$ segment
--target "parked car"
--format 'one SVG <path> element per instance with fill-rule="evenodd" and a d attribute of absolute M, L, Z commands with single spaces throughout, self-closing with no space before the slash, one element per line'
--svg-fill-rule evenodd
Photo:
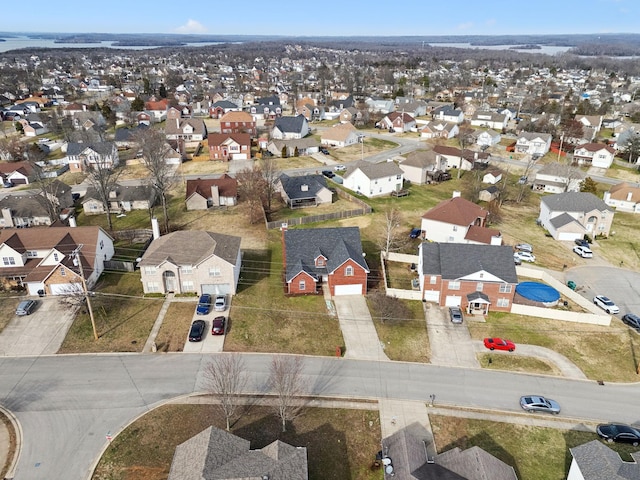
<path fill-rule="evenodd" d="M 409 236 L 411 237 L 409 238 L 417 238 L 421 236 L 422 230 L 419 228 L 413 228 L 410 232 Z"/>
<path fill-rule="evenodd" d="M 518 181 L 518 185 L 519 184 L 523 185 L 527 183 L 528 179 L 528 177 L 526 176 L 521 176 Z"/>
<path fill-rule="evenodd" d="M 334 167 L 335 172 L 336 171 L 339 172 L 346 171 L 346 167 L 343 165 L 339 164 Z"/>
<path fill-rule="evenodd" d="M 598 295 L 594 297 L 593 302 L 598 306 L 604 310 L 609 314 L 615 314 L 620 312 L 619 307 L 611 300 L 607 297 L 602 295 Z"/>
<path fill-rule="evenodd" d="M 336 177 L 335 176 L 335 175 L 332 171 L 328 170 L 323 170 L 322 173 L 325 177 L 330 178 Z"/>
<path fill-rule="evenodd" d="M 205 315 L 209 313 L 211 305 L 211 295 L 209 294 L 204 294 L 200 296 L 196 310 L 196 314 L 199 315 Z"/>
<path fill-rule="evenodd" d="M 325 155 L 329 155 L 330 153 L 328 149 L 324 147 L 320 147 L 319 150 L 319 151 Z"/>
<path fill-rule="evenodd" d="M 189 342 L 197 342 L 201 341 L 206 328 L 206 324 L 204 320 L 195 320 L 192 324 L 190 329 L 189 336 Z"/>
<path fill-rule="evenodd" d="M 622 321 L 626 324 L 638 330 L 640 330 L 640 316 L 636 315 L 632 313 L 627 313 L 622 317 Z"/>
<path fill-rule="evenodd" d="M 518 252 L 514 252 L 514 259 L 516 258 L 520 260 L 521 261 L 531 262 L 535 262 L 536 258 L 533 254 L 533 253 L 522 251 L 516 251 Z"/>
<path fill-rule="evenodd" d="M 511 352 L 515 350 L 516 346 L 512 341 L 496 337 L 488 337 L 484 339 L 484 346 L 491 350 L 502 350 Z"/>
<path fill-rule="evenodd" d="M 221 335 L 225 333 L 225 329 L 226 319 L 224 316 L 217 316 L 219 317 L 215 317 L 212 323 L 212 334 L 215 335 Z"/>
<path fill-rule="evenodd" d="M 516 245 L 515 244 L 515 249 L 520 251 L 525 252 L 533 253 L 533 249 L 532 245 L 525 243 L 521 243 Z"/>
<path fill-rule="evenodd" d="M 30 315 L 37 305 L 37 300 L 25 300 L 21 301 L 16 309 L 16 315 L 21 316 Z"/>
<path fill-rule="evenodd" d="M 517 256 L 514 253 L 514 261 L 515 265 L 521 265 L 522 263 L 521 259 Z"/>
<path fill-rule="evenodd" d="M 583 258 L 592 258 L 593 256 L 593 252 L 587 247 L 577 245 L 573 247 L 573 251 L 577 254 Z"/>
<path fill-rule="evenodd" d="M 588 248 L 590 244 L 589 243 L 588 241 L 583 238 L 577 238 L 579 239 L 575 239 L 575 244 L 579 246 L 587 247 Z"/>
<path fill-rule="evenodd" d="M 449 313 L 451 322 L 455 324 L 459 324 L 463 323 L 463 315 L 461 309 L 458 307 L 449 307 Z"/>
<path fill-rule="evenodd" d="M 226 310 L 226 296 L 224 295 L 216 295 L 215 299 L 214 308 L 215 311 L 222 311 Z"/>
<path fill-rule="evenodd" d="M 560 405 L 555 401 L 551 399 L 546 398 L 542 396 L 529 395 L 521 397 L 520 402 L 522 409 L 528 412 L 545 412 L 555 414 L 560 414 Z"/>
<path fill-rule="evenodd" d="M 640 443 L 640 431 L 630 425 L 610 423 L 608 424 L 601 424 L 597 426 L 596 431 L 598 435 L 609 443 L 617 442 L 624 443 L 629 443 L 637 447 Z"/>

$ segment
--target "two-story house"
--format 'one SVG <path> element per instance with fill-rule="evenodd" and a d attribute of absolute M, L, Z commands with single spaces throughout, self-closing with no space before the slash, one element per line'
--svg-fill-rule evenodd
<path fill-rule="evenodd" d="M 401 168 L 394 162 L 384 162 L 375 164 L 364 161 L 349 166 L 343 176 L 344 180 L 342 185 L 357 193 L 369 197 L 387 195 L 402 190 L 404 179 L 404 174 Z"/>
<path fill-rule="evenodd" d="M 519 153 L 525 153 L 525 154 L 542 156 L 546 154 L 550 149 L 552 137 L 551 135 L 546 133 L 526 132 L 521 132 L 518 136 L 515 147 L 515 151 Z"/>
<path fill-rule="evenodd" d="M 617 210 L 634 213 L 640 213 L 640 187 L 629 184 L 625 182 L 611 186 L 608 192 L 605 192 L 603 199 L 606 204 L 616 209 Z"/>
<path fill-rule="evenodd" d="M 299 139 L 303 138 L 308 135 L 310 130 L 307 119 L 302 115 L 298 115 L 296 116 L 283 116 L 276 118 L 274 126 L 271 132 L 272 139 L 282 140 Z"/>
<path fill-rule="evenodd" d="M 540 212 L 538 221 L 550 234 L 554 239 L 564 241 L 572 241 L 587 235 L 593 238 L 598 235 L 609 236 L 615 211 L 602 200 L 591 193 L 583 192 L 566 192 L 542 197 L 540 205 Z"/>
<path fill-rule="evenodd" d="M 506 128 L 508 123 L 508 119 L 506 115 L 495 112 L 487 111 L 476 111 L 472 117 L 470 123 L 472 126 L 476 126 L 483 127 L 499 131 L 501 131 Z"/>
<path fill-rule="evenodd" d="M 462 110 L 455 108 L 451 105 L 443 105 L 435 108 L 431 111 L 431 116 L 434 121 L 440 121 L 453 123 L 458 125 L 464 122 L 464 113 Z"/>
<path fill-rule="evenodd" d="M 257 131 L 256 122 L 253 116 L 247 112 L 237 111 L 231 111 L 224 114 L 220 119 L 220 131 L 224 134 L 233 134 L 244 133 L 248 134 L 252 137 L 256 137 Z"/>
<path fill-rule="evenodd" d="M 432 150 L 417 150 L 408 154 L 405 160 L 401 161 L 398 165 L 404 174 L 404 180 L 417 184 L 428 184 L 431 177 L 430 175 L 438 171 L 445 171 L 448 163 Z"/>
<path fill-rule="evenodd" d="M 101 169 L 111 169 L 119 165 L 119 157 L 117 148 L 115 142 L 106 141 L 88 144 L 71 142 L 67 145 L 66 156 L 66 162 L 69 166 L 69 170 L 72 172 L 84 171 L 93 169 L 97 166 Z"/>
<path fill-rule="evenodd" d="M 607 145 L 600 143 L 587 143 L 577 147 L 574 151 L 573 160 L 580 165 L 589 165 L 600 168 L 609 168 L 613 162 L 615 155 L 615 149 Z"/>
<path fill-rule="evenodd" d="M 383 117 L 381 121 L 376 124 L 376 127 L 402 133 L 411 131 L 416 128 L 416 119 L 407 113 L 402 111 L 394 111 Z"/>
<path fill-rule="evenodd" d="M 251 158 L 251 138 L 249 133 L 233 133 L 229 134 L 221 133 L 222 134 L 213 133 L 208 135 L 209 157 L 212 160 L 220 160 L 224 161 L 237 160 L 245 160 Z"/>
<path fill-rule="evenodd" d="M 556 162 L 553 162 L 542 166 L 536 173 L 532 185 L 533 191 L 540 193 L 550 193 L 577 192 L 580 190 L 580 186 L 586 175 L 576 167 Z"/>

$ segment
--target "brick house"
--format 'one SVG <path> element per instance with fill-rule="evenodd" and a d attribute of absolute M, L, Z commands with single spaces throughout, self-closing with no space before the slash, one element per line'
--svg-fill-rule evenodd
<path fill-rule="evenodd" d="M 325 285 L 332 296 L 347 295 L 366 295 L 369 269 L 363 254 L 359 228 L 354 227 L 298 229 L 289 231 L 286 227 L 281 230 L 284 253 L 285 287 L 288 294 L 318 294 L 320 285 Z"/>
<path fill-rule="evenodd" d="M 251 139 L 248 133 L 216 133 L 208 135 L 209 156 L 211 160 L 220 160 L 224 161 L 237 160 L 245 160 L 251 158 Z"/>
<path fill-rule="evenodd" d="M 236 179 L 224 173 L 220 178 L 210 179 L 201 179 L 187 180 L 185 201 L 187 210 L 205 210 L 210 207 L 227 206 L 232 206 L 237 204 L 238 184 Z"/>
<path fill-rule="evenodd" d="M 253 116 L 247 112 L 237 111 L 231 111 L 224 114 L 220 119 L 220 129 L 222 134 L 229 134 L 246 133 L 253 137 L 255 137 L 257 133 L 256 122 Z"/>
<path fill-rule="evenodd" d="M 457 244 L 448 243 L 424 242 L 420 245 L 418 262 L 419 282 L 423 300 L 436 303 L 441 306 L 459 306 L 471 314 L 486 314 L 490 311 L 510 312 L 518 281 L 513 258 L 513 249 L 509 246 Z"/>

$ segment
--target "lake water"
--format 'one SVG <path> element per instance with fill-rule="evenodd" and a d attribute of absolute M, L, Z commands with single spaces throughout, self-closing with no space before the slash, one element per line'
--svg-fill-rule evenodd
<path fill-rule="evenodd" d="M 568 46 L 552 46 L 540 45 L 541 48 L 537 49 L 512 49 L 513 45 L 492 45 L 488 46 L 482 45 L 472 45 L 469 43 L 429 43 L 430 46 L 437 47 L 452 47 L 457 48 L 478 49 L 501 50 L 510 50 L 528 53 L 538 53 L 550 55 L 567 52 L 572 47 Z"/>
<path fill-rule="evenodd" d="M 157 46 L 121 46 L 113 45 L 114 41 L 105 41 L 94 43 L 55 43 L 55 40 L 50 39 L 32 38 L 24 36 L 18 37 L 3 37 L 6 41 L 0 43 L 0 53 L 16 49 L 33 48 L 106 48 L 137 50 L 160 48 Z M 186 43 L 185 46 L 204 46 L 220 44 L 224 42 L 204 42 L 200 43 Z"/>

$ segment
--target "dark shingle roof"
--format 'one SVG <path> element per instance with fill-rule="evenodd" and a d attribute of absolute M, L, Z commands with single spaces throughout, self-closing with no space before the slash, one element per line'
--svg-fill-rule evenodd
<path fill-rule="evenodd" d="M 603 200 L 588 192 L 568 192 L 546 196 L 542 198 L 541 202 L 547 205 L 551 211 L 582 212 L 588 212 L 593 210 L 606 211 L 604 210 L 613 211 Z"/>
<path fill-rule="evenodd" d="M 285 174 L 280 175 L 280 180 L 283 189 L 290 199 L 298 199 L 315 197 L 320 190 L 327 188 L 326 181 L 322 175 L 308 175 L 294 176 L 290 177 Z M 306 190 L 302 187 L 306 186 Z"/>
<path fill-rule="evenodd" d="M 299 272 L 304 271 L 315 277 L 332 272 L 350 258 L 368 272 L 369 268 L 363 256 L 359 227 L 339 227 L 337 228 L 325 228 L 288 230 L 284 232 L 286 256 L 286 281 L 290 280 Z M 315 260 L 320 254 L 327 259 L 326 267 L 315 267 Z"/>
<path fill-rule="evenodd" d="M 361 161 L 349 166 L 344 176 L 347 177 L 357 170 L 359 170 L 370 180 L 378 179 L 396 175 L 401 175 L 404 173 L 400 167 L 394 162 L 383 162 L 374 164 L 366 161 Z"/>
<path fill-rule="evenodd" d="M 621 459 L 619 454 L 615 452 L 598 440 L 594 440 L 585 444 L 569 449 L 572 455 L 574 460 L 578 466 L 584 480 L 640 480 L 640 454 L 637 452 L 631 454 L 635 462 L 626 462 Z"/>
<path fill-rule="evenodd" d="M 482 270 L 487 272 L 499 278 L 506 283 L 518 283 L 513 256 L 513 249 L 509 246 L 463 244 L 447 243 L 432 243 L 424 242 L 422 246 L 423 275 L 441 275 L 444 280 L 455 280 Z"/>
<path fill-rule="evenodd" d="M 298 133 L 302 131 L 302 127 L 306 119 L 302 114 L 297 116 L 285 116 L 277 118 L 275 122 L 274 128 L 278 128 L 282 133 L 287 132 Z"/>

